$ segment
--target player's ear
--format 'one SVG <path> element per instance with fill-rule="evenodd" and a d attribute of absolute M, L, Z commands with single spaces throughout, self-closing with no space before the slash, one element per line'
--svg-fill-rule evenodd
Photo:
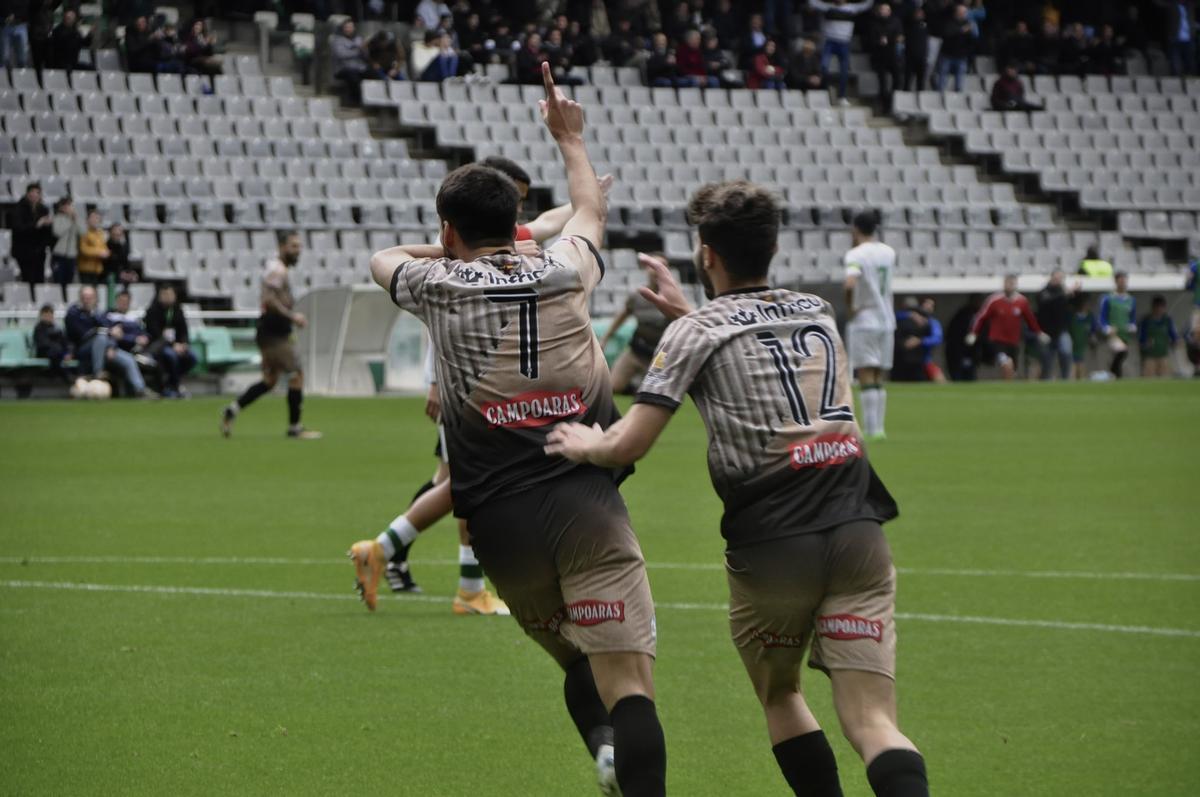
<path fill-rule="evenodd" d="M 451 251 L 455 243 L 455 239 L 454 229 L 448 221 L 443 220 L 441 223 L 441 238 L 443 245 L 443 249 L 448 253 Z"/>

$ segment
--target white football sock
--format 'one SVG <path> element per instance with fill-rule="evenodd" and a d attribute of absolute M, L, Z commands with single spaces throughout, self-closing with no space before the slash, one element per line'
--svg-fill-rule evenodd
<path fill-rule="evenodd" d="M 873 436 L 875 433 L 876 413 L 876 396 L 877 390 L 865 388 L 860 391 L 860 399 L 862 406 L 862 430 L 866 436 Z"/>
<path fill-rule="evenodd" d="M 460 545 L 459 559 L 460 569 L 460 577 L 459 590 L 466 593 L 477 593 L 484 589 L 484 580 L 481 567 L 474 554 L 472 547 Z"/>
<path fill-rule="evenodd" d="M 420 533 L 404 515 L 400 515 L 392 521 L 387 530 L 379 534 L 376 539 L 384 551 L 386 558 L 391 559 L 400 548 L 410 546 Z"/>
<path fill-rule="evenodd" d="M 877 433 L 881 435 L 885 434 L 885 418 L 887 398 L 886 390 L 882 386 L 874 393 L 877 393 L 876 420 L 876 425 Z"/>

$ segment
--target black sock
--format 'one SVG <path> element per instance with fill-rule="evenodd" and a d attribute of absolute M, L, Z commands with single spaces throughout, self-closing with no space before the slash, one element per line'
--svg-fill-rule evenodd
<path fill-rule="evenodd" d="M 836 759 L 827 738 L 822 730 L 812 732 L 787 739 L 773 746 L 773 752 L 785 779 L 795 794 L 801 797 L 842 797 Z"/>
<path fill-rule="evenodd" d="M 613 745 L 612 721 L 598 694 L 590 664 L 586 658 L 582 658 L 566 668 L 564 680 L 564 695 L 567 709 L 592 758 L 595 758 L 601 745 Z"/>
<path fill-rule="evenodd" d="M 410 503 L 414 502 L 424 494 L 430 490 L 435 486 L 435 482 L 433 480 L 429 480 L 418 489 Z"/>
<path fill-rule="evenodd" d="M 300 423 L 303 394 L 301 389 L 295 388 L 288 388 L 287 398 L 289 421 L 289 425 L 295 426 Z"/>
<path fill-rule="evenodd" d="M 867 777 L 876 797 L 928 797 L 929 793 L 927 777 L 923 758 L 917 751 L 905 749 L 890 749 L 881 753 L 872 760 L 867 768 Z"/>
<path fill-rule="evenodd" d="M 237 400 L 237 403 L 240 408 L 244 408 L 272 389 L 264 382 L 260 381 L 250 386 Z"/>
<path fill-rule="evenodd" d="M 666 753 L 663 732 L 657 716 L 654 702 L 645 696 L 636 695 L 624 698 L 617 702 L 611 712 L 614 734 L 616 776 L 623 797 L 663 797 L 666 793 Z"/>
<path fill-rule="evenodd" d="M 1111 370 L 1115 377 L 1119 379 L 1123 374 L 1123 365 L 1128 355 L 1128 352 L 1120 352 L 1114 355 L 1111 366 Z"/>

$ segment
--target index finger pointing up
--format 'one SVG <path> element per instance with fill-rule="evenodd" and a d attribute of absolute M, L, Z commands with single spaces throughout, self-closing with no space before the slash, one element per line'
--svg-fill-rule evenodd
<path fill-rule="evenodd" d="M 542 62 L 542 73 L 547 101 L 553 101 L 557 99 L 557 94 L 551 68 L 549 62 Z"/>

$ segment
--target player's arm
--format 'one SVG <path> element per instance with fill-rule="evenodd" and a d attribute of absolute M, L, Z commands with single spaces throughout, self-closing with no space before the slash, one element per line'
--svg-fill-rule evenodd
<path fill-rule="evenodd" d="M 647 453 L 669 421 L 673 413 L 666 407 L 637 402 L 625 417 L 604 431 L 597 424 L 590 427 L 576 423 L 559 424 L 549 433 L 544 451 L 549 455 L 560 455 L 574 462 L 608 468 L 622 467 L 636 462 Z"/>
<path fill-rule="evenodd" d="M 930 325 L 929 334 L 921 340 L 922 345 L 931 348 L 938 346 L 943 342 L 944 338 L 943 329 L 939 321 L 933 317 L 929 319 Z"/>
<path fill-rule="evenodd" d="M 541 243 L 560 234 L 575 212 L 570 202 L 555 208 L 545 211 L 527 225 L 534 241 Z M 611 174 L 598 178 L 601 189 L 605 196 L 613 183 L 613 178 Z"/>
<path fill-rule="evenodd" d="M 844 281 L 844 295 L 847 311 L 847 319 L 853 319 L 856 314 L 854 307 L 854 296 L 857 286 L 858 279 L 862 269 L 859 265 L 847 261 L 845 264 L 846 270 L 846 275 Z"/>
<path fill-rule="evenodd" d="M 555 85 L 549 63 L 543 63 L 542 70 L 546 96 L 539 104 L 543 119 L 562 154 L 567 174 L 568 192 L 573 212 L 562 231 L 564 236 L 580 236 L 597 248 L 602 244 L 607 214 L 607 205 L 601 188 L 589 159 L 583 136 L 584 119 L 581 104 L 568 100 Z"/>
<path fill-rule="evenodd" d="M 606 347 L 609 341 L 615 333 L 630 315 L 627 304 L 611 321 L 610 324 L 599 341 L 602 348 Z"/>
<path fill-rule="evenodd" d="M 989 300 L 977 314 L 973 320 L 969 331 L 965 341 L 968 346 L 973 346 L 981 329 L 983 324 L 990 314 L 996 300 L 994 298 Z"/>
<path fill-rule="evenodd" d="M 1112 328 L 1109 323 L 1109 310 L 1110 304 L 1108 294 L 1101 298 L 1099 317 L 1099 321 L 1102 332 L 1106 335 L 1112 334 Z"/>
<path fill-rule="evenodd" d="M 1025 322 L 1029 327 L 1039 338 L 1043 344 L 1050 340 L 1049 336 L 1043 331 L 1034 314 L 1028 301 L 1024 299 L 1020 305 L 1022 316 Z"/>
<path fill-rule="evenodd" d="M 647 286 L 640 286 L 637 291 L 642 297 L 657 307 L 669 321 L 673 321 L 691 312 L 693 308 L 683 292 L 680 284 L 669 267 L 661 259 L 639 252 L 638 257 L 640 265 L 655 275 L 657 283 L 657 291 Z"/>
<path fill-rule="evenodd" d="M 300 314 L 293 311 L 286 303 L 283 287 L 284 274 L 272 268 L 264 277 L 261 295 L 261 301 L 263 308 L 267 311 L 290 319 L 294 322 L 300 323 Z"/>
<path fill-rule="evenodd" d="M 370 266 L 372 276 L 377 285 L 387 290 L 391 290 L 392 282 L 397 268 L 413 260 L 439 258 L 444 257 L 444 248 L 440 245 L 407 245 L 394 247 L 377 252 L 371 257 Z"/>

